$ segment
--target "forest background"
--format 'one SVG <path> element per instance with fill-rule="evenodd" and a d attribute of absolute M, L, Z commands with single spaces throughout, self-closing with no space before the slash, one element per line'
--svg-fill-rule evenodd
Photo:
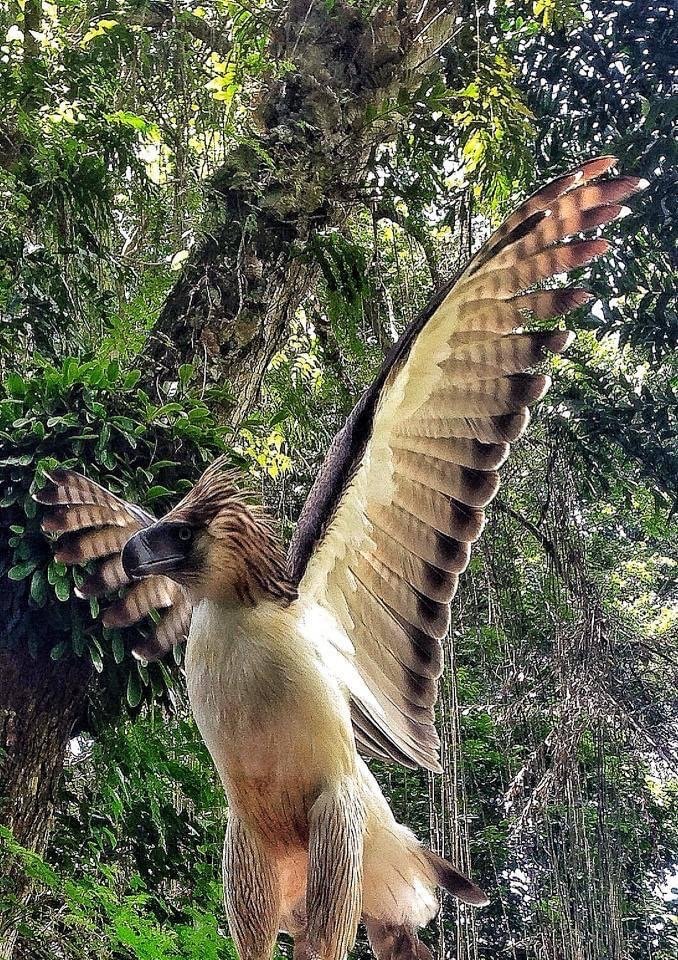
<path fill-rule="evenodd" d="M 74 598 L 72 574 L 51 559 L 31 492 L 56 462 L 71 465 L 159 513 L 224 449 L 248 472 L 289 532 L 332 436 L 389 346 L 444 278 L 452 275 L 517 199 L 583 158 L 609 152 L 651 183 L 626 218 L 606 230 L 614 249 L 589 274 L 598 302 L 574 316 L 577 343 L 555 367 L 555 384 L 513 457 L 484 535 L 455 601 L 440 708 L 444 777 L 374 765 L 398 815 L 485 886 L 492 904 L 476 913 L 448 899 L 429 938 L 441 957 L 523 960 L 668 960 L 678 953 L 677 603 L 675 590 L 676 368 L 676 14 L 669 0 L 537 0 L 533 2 L 266 0 L 159 2 L 10 0 L 0 10 L 0 957 L 117 960 L 232 959 L 221 903 L 220 861 L 225 801 L 188 711 L 178 663 L 143 667 L 129 656 L 132 637 L 99 628 L 96 606 Z"/>

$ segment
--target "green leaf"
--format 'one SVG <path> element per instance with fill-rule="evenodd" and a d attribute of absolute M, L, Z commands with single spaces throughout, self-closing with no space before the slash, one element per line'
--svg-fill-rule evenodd
<path fill-rule="evenodd" d="M 166 487 L 162 485 L 155 485 L 149 489 L 146 495 L 146 500 L 149 501 L 157 498 L 163 496 L 167 496 L 172 494 L 172 491 Z"/>
<path fill-rule="evenodd" d="M 11 456 L 0 460 L 0 466 L 28 466 L 33 461 L 33 454 L 27 453 L 17 456 Z"/>
<path fill-rule="evenodd" d="M 30 594 L 32 600 L 37 606 L 42 607 L 45 603 L 47 599 L 47 588 L 45 574 L 43 570 L 38 569 L 34 573 L 31 581 Z"/>
<path fill-rule="evenodd" d="M 195 368 L 193 364 L 187 363 L 181 365 L 178 372 L 181 384 L 185 387 L 193 375 Z"/>
<path fill-rule="evenodd" d="M 189 420 L 193 423 L 209 419 L 210 415 L 209 410 L 204 406 L 198 406 L 189 411 L 188 416 Z"/>
<path fill-rule="evenodd" d="M 18 372 L 10 372 L 4 381 L 4 385 L 5 389 L 10 396 L 19 399 L 23 399 L 26 395 L 28 387 L 27 384 Z"/>
<path fill-rule="evenodd" d="M 37 568 L 37 561 L 33 560 L 26 560 L 11 567 L 9 570 L 7 575 L 11 580 L 18 581 L 22 580 L 29 576 Z"/>
<path fill-rule="evenodd" d="M 60 578 L 55 581 L 54 586 L 56 598 L 62 602 L 68 601 L 70 594 L 70 583 L 68 579 L 64 578 Z"/>
<path fill-rule="evenodd" d="M 130 707 L 135 708 L 141 702 L 142 696 L 142 690 L 139 677 L 136 671 L 129 671 L 126 696 Z"/>
<path fill-rule="evenodd" d="M 121 663 L 125 657 L 125 648 L 120 631 L 114 631 L 111 638 L 111 642 L 113 657 L 116 665 Z"/>
<path fill-rule="evenodd" d="M 57 581 L 65 576 L 67 572 L 67 567 L 62 563 L 58 561 L 52 560 L 49 564 L 47 572 L 47 577 L 49 585 L 55 585 Z"/>
<path fill-rule="evenodd" d="M 90 657 L 95 669 L 98 673 L 102 673 L 104 668 L 102 656 L 100 652 L 95 645 L 90 645 L 89 649 Z"/>
<path fill-rule="evenodd" d="M 54 646 L 50 651 L 50 658 L 55 661 L 61 659 L 65 652 L 67 647 L 66 641 L 61 641 Z"/>

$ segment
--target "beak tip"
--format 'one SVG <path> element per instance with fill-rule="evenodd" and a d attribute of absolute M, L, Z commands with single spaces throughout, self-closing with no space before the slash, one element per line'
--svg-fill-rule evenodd
<path fill-rule="evenodd" d="M 136 542 L 138 534 L 135 534 L 125 545 L 122 550 L 121 559 L 122 564 L 125 574 L 132 580 L 139 579 L 139 569 L 140 567 L 138 555 L 138 546 Z"/>
<path fill-rule="evenodd" d="M 183 557 L 176 547 L 171 536 L 159 521 L 158 523 L 138 531 L 126 542 L 121 554 L 121 563 L 126 576 L 131 580 L 139 580 L 155 575 L 171 575 L 183 561 Z"/>

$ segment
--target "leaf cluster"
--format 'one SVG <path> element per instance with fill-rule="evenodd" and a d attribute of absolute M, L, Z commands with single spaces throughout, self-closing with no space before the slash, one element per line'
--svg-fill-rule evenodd
<path fill-rule="evenodd" d="M 165 697 L 170 677 L 166 666 L 137 664 L 127 653 L 132 637 L 98 626 L 99 602 L 93 598 L 88 603 L 74 598 L 73 589 L 81 581 L 82 573 L 52 560 L 52 548 L 41 531 L 39 510 L 31 494 L 45 483 L 44 474 L 58 465 L 81 470 L 123 498 L 146 505 L 153 513 L 162 512 L 186 491 L 202 467 L 225 449 L 226 430 L 218 425 L 208 406 L 216 397 L 199 397 L 187 385 L 193 369 L 185 366 L 166 403 L 153 402 L 139 384 L 140 370 L 123 370 L 118 361 L 80 361 L 71 357 L 58 366 L 35 362 L 25 374 L 15 370 L 6 376 L 0 395 L 0 509 L 3 519 L 0 547 L 0 572 L 25 593 L 27 606 L 49 627 L 6 636 L 0 642 L 27 643 L 35 657 L 50 655 L 55 661 L 65 656 L 89 657 L 115 702 L 125 697 L 129 707 L 137 710 L 141 702 Z"/>

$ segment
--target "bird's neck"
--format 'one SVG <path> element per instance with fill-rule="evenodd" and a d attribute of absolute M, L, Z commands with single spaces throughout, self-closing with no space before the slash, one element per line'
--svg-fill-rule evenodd
<path fill-rule="evenodd" d="M 276 538 L 271 533 L 267 524 L 251 522 L 245 530 L 228 528 L 221 537 L 215 539 L 210 553 L 208 574 L 199 584 L 200 595 L 195 600 L 206 598 L 223 606 L 250 609 L 259 605 L 273 603 L 286 608 L 297 596 L 297 588 L 290 577 L 285 557 Z"/>

